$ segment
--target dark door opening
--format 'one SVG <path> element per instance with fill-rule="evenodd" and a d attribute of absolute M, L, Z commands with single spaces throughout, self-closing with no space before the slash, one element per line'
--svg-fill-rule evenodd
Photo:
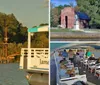
<path fill-rule="evenodd" d="M 61 16 L 59 19 L 59 25 L 61 25 Z"/>
<path fill-rule="evenodd" d="M 68 27 L 68 18 L 69 17 L 65 16 L 65 23 L 67 29 Z"/>

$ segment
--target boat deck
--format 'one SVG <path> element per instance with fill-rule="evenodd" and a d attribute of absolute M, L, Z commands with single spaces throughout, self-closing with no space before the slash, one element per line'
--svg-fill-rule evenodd
<path fill-rule="evenodd" d="M 88 85 L 100 85 L 100 80 L 95 76 L 94 75 L 94 74 L 89 72 L 87 68 L 82 66 L 81 64 L 78 64 L 79 72 L 80 75 L 86 74 L 87 82 Z M 55 76 L 56 76 L 56 73 L 53 73 L 58 69 L 56 69 L 54 61 L 54 59 L 51 60 L 52 63 L 50 67 L 51 67 L 52 71 L 51 71 L 54 77 Z M 56 77 L 55 78 L 52 82 L 51 80 L 51 85 L 54 85 L 56 82 Z M 51 77 L 52 77 L 52 76 L 51 75 Z"/>
<path fill-rule="evenodd" d="M 88 85 L 100 85 L 100 80 L 95 76 L 94 75 L 94 74 L 89 72 L 87 68 L 86 70 L 86 68 L 79 65 L 79 70 L 80 74 L 84 74 L 85 72 L 87 79 L 87 81 Z"/>

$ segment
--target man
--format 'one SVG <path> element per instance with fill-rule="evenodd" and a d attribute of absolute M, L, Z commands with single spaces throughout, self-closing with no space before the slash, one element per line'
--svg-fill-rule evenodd
<path fill-rule="evenodd" d="M 74 63 L 74 55 L 75 55 L 73 51 L 73 50 L 70 49 L 68 53 L 69 60 L 73 63 Z"/>
<path fill-rule="evenodd" d="M 94 54 L 92 54 L 91 57 L 88 58 L 88 60 L 96 60 Z"/>
<path fill-rule="evenodd" d="M 60 71 L 59 71 L 61 79 L 62 78 L 67 78 L 71 76 L 68 74 L 67 73 L 67 67 L 65 65 L 61 64 L 60 67 Z"/>
<path fill-rule="evenodd" d="M 87 58 L 91 57 L 92 54 L 89 50 L 89 48 L 86 53 L 86 58 Z"/>
<path fill-rule="evenodd" d="M 64 48 L 64 52 L 63 50 L 62 55 L 65 59 L 68 58 L 68 54 Z"/>

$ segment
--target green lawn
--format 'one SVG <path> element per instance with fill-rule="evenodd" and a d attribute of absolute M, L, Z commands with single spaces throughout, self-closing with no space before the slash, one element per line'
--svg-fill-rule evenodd
<path fill-rule="evenodd" d="M 84 32 L 81 30 L 78 31 L 76 30 L 66 28 L 65 29 L 54 27 L 49 30 L 52 32 Z M 84 29 L 84 31 L 98 31 L 96 32 L 100 31 L 100 29 Z"/>
<path fill-rule="evenodd" d="M 64 29 L 60 28 L 59 28 L 54 28 L 49 30 L 52 32 L 73 32 L 75 31 L 67 28 Z"/>

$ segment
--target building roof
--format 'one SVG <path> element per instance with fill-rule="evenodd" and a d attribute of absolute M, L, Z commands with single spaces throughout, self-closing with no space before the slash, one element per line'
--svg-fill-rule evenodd
<path fill-rule="evenodd" d="M 79 19 L 84 20 L 90 20 L 90 18 L 86 13 L 82 12 L 76 12 L 77 15 Z"/>
<path fill-rule="evenodd" d="M 49 30 L 48 26 L 37 26 L 39 27 L 29 28 L 28 27 L 28 32 L 44 32 L 49 31 Z"/>

